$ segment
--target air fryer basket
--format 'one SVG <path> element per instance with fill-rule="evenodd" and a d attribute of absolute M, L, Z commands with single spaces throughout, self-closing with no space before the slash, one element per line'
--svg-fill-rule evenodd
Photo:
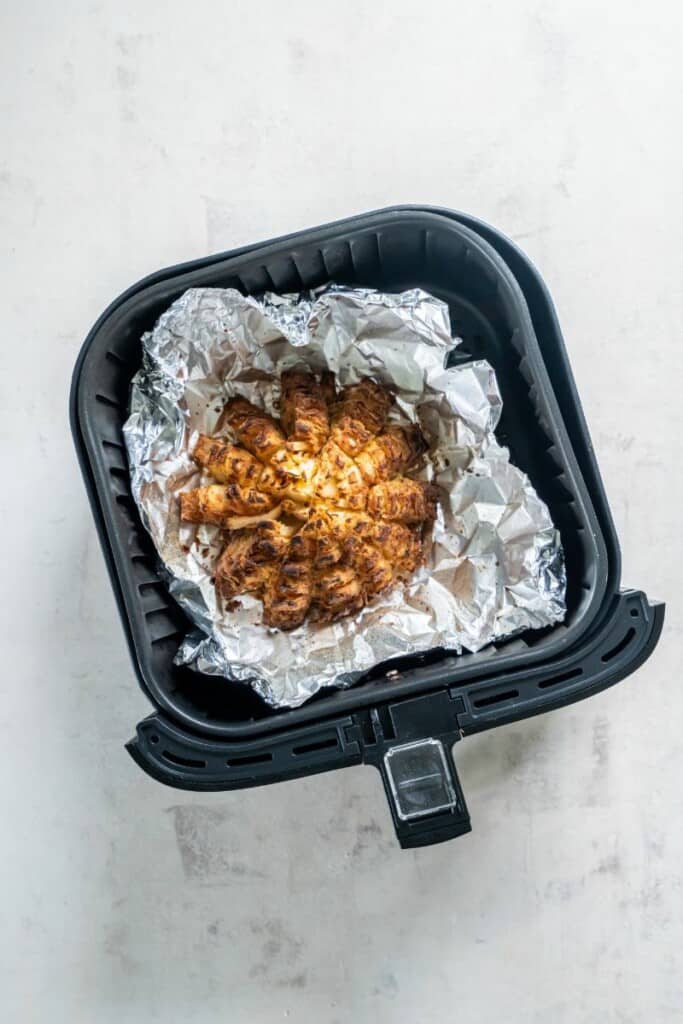
<path fill-rule="evenodd" d="M 476 233 L 460 225 L 453 215 L 405 208 L 382 212 L 160 273 L 130 290 L 103 315 L 86 342 L 74 375 L 71 422 L 141 683 L 162 713 L 141 724 L 130 750 L 149 772 L 165 781 L 194 788 L 233 788 L 366 760 L 381 766 L 401 843 L 411 846 L 464 831 L 468 820 L 449 752 L 459 734 L 566 702 L 607 684 L 606 659 L 588 673 L 590 650 L 601 649 L 617 618 L 618 552 L 608 512 L 602 525 L 591 500 L 594 493 L 606 508 L 597 473 L 589 494 L 551 385 L 522 291 L 506 262 Z M 193 285 L 231 286 L 252 294 L 266 289 L 289 291 L 330 281 L 365 284 L 395 291 L 419 285 L 448 301 L 454 329 L 470 356 L 487 358 L 496 369 L 505 405 L 498 434 L 546 501 L 561 532 L 567 558 L 568 612 L 566 624 L 496 645 L 480 653 L 455 657 L 434 653 L 375 668 L 366 681 L 349 691 L 328 690 L 300 709 L 276 712 L 265 707 L 245 686 L 200 676 L 171 662 L 186 623 L 156 575 L 154 553 L 131 498 L 121 433 L 129 383 L 140 359 L 139 337 L 180 292 Z M 629 607 L 631 638 L 616 654 L 632 655 L 634 638 L 656 640 L 657 614 L 636 594 Z M 566 412 L 574 413 L 567 383 L 568 366 L 553 361 Z M 424 794 L 414 778 L 446 779 L 442 787 Z M 402 817 L 401 794 L 407 793 L 420 805 Z M 572 423 L 576 441 L 586 441 L 580 410 Z M 536 315 L 550 304 L 540 284 L 535 299 Z M 578 658 L 583 665 L 552 672 L 547 667 Z M 542 341 L 562 346 L 557 325 Z M 520 670 L 534 692 L 519 681 Z M 399 749 L 386 760 L 383 752 Z"/>

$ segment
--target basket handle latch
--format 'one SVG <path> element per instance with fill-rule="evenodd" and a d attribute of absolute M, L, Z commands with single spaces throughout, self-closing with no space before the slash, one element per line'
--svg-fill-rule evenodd
<path fill-rule="evenodd" d="M 452 746 L 461 739 L 457 716 L 462 712 L 461 699 L 442 691 L 437 693 L 395 702 L 375 708 L 361 718 L 356 715 L 353 737 L 361 746 L 363 761 L 376 766 L 380 771 L 399 843 L 404 849 L 430 845 L 463 835 L 471 830 L 470 818 L 452 755 Z"/>

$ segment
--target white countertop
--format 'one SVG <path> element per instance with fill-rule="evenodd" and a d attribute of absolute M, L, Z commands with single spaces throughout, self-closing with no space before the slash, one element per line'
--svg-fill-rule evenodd
<path fill-rule="evenodd" d="M 683 825 L 681 821 L 681 538 L 681 261 L 680 4 L 629 0 L 603 5 L 550 2 L 339 4 L 316 3 L 34 2 L 7 4 L 0 18 L 0 250 L 2 254 L 2 402 L 4 609 L 0 863 L 4 903 L 0 933 L 0 1006 L 8 1023 L 270 1024 L 288 1017 L 302 1024 L 410 1024 L 451 1019 L 468 1024 L 656 1024 L 683 1019 Z M 584 703 L 465 741 L 455 752 L 474 827 L 470 836 L 424 851 L 399 851 L 377 772 L 363 767 L 253 791 L 199 796 L 166 789 L 143 775 L 122 748 L 149 707 L 135 680 L 69 436 L 67 406 L 70 373 L 84 335 L 111 298 L 156 268 L 394 202 L 440 203 L 478 215 L 519 241 L 538 266 L 554 296 L 622 544 L 623 581 L 669 603 L 664 635 L 652 659 L 626 682 Z"/>

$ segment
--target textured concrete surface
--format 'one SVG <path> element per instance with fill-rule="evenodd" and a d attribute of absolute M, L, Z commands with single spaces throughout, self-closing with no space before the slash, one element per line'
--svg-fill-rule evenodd
<path fill-rule="evenodd" d="M 683 1019 L 683 825 L 681 821 L 681 482 L 680 69 L 681 4 L 671 2 L 355 3 L 28 2 L 2 5 L 0 32 L 0 250 L 2 254 L 3 670 L 0 856 L 3 902 L 0 936 L 0 1016 L 4 1022 L 266 1024 L 287 1018 L 303 1022 L 503 1021 L 507 1024 L 652 1024 Z M 635 677 L 589 702 L 462 743 L 458 760 L 475 827 L 471 837 L 423 852 L 398 852 L 378 776 L 363 768 L 252 792 L 198 796 L 166 790 L 142 775 L 122 749 L 148 706 L 134 679 L 69 438 L 66 410 L 69 375 L 82 339 L 106 303 L 130 283 L 160 266 L 392 202 L 437 202 L 473 212 L 519 240 L 544 274 L 556 301 L 623 545 L 625 581 L 669 602 L 668 621 L 657 654 Z"/>

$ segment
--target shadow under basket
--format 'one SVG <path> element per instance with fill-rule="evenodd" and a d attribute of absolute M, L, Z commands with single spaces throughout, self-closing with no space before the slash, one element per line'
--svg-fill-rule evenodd
<path fill-rule="evenodd" d="M 194 790 L 222 790 L 261 784 L 366 761 L 380 768 L 401 846 L 425 845 L 469 831 L 469 817 L 452 759 L 452 746 L 461 736 L 578 700 L 630 673 L 652 651 L 661 630 L 663 605 L 650 605 L 642 593 L 620 593 L 618 544 L 550 298 L 535 270 L 518 249 L 492 228 L 450 211 L 401 207 L 373 213 L 162 271 L 134 285 L 107 309 L 87 337 L 74 370 L 71 397 L 72 431 L 139 682 L 157 710 L 140 725 L 128 750 L 149 774 L 167 784 Z M 562 625 L 526 633 L 475 654 L 435 651 L 378 665 L 350 690 L 324 689 L 298 710 L 269 709 L 246 685 L 200 674 L 172 664 L 180 641 L 191 625 L 158 576 L 156 554 L 132 498 L 122 430 L 126 417 L 130 382 L 141 362 L 141 336 L 179 295 L 189 287 L 232 287 L 246 294 L 300 291 L 331 282 L 362 285 L 393 292 L 420 286 L 449 304 L 453 334 L 463 339 L 452 359 L 486 358 L 496 370 L 504 411 L 496 434 L 547 504 L 562 538 L 567 568 L 567 616 Z"/>

